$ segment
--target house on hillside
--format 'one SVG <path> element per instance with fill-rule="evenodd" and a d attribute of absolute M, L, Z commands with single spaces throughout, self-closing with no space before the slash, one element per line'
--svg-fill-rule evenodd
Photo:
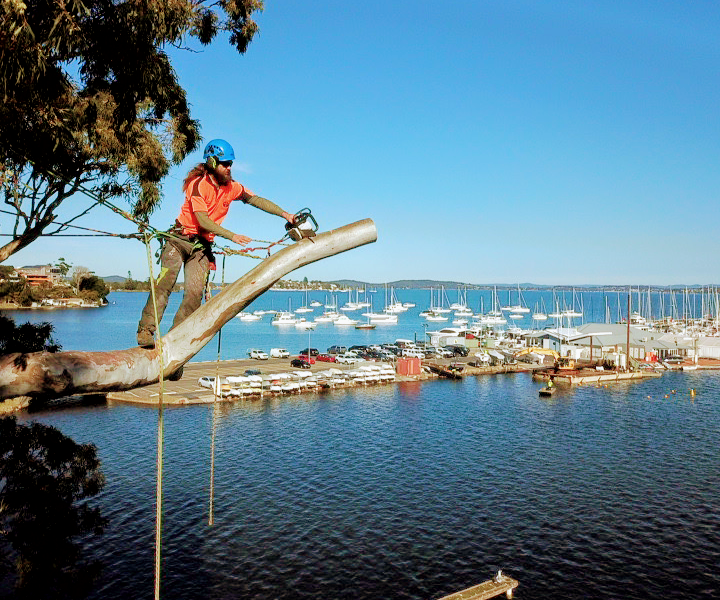
<path fill-rule="evenodd" d="M 44 284 L 57 285 L 62 279 L 62 274 L 60 269 L 52 265 L 45 265 L 25 266 L 17 269 L 18 276 L 25 278 L 30 285 L 37 286 Z"/>

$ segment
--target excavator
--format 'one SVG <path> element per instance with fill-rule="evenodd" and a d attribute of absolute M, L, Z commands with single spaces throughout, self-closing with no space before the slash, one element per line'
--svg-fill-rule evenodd
<path fill-rule="evenodd" d="M 576 360 L 570 357 L 561 357 L 557 351 L 548 348 L 534 347 L 529 347 L 521 350 L 515 354 L 515 358 L 531 353 L 541 355 L 548 355 L 553 357 L 555 361 L 555 369 L 558 371 L 568 371 L 576 369 Z"/>

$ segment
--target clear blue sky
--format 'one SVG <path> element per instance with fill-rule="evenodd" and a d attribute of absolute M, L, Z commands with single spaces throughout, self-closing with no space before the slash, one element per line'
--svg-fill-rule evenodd
<path fill-rule="evenodd" d="M 289 278 L 332 279 L 349 278 L 376 282 L 426 278 L 481 283 L 495 282 L 659 284 L 719 282 L 720 223 L 720 4 L 711 1 L 519 0 L 428 2 L 421 0 L 367 0 L 363 2 L 266 0 L 266 10 L 256 17 L 261 31 L 243 57 L 221 41 L 198 53 L 174 51 L 172 56 L 206 140 L 224 136 L 236 149 L 235 178 L 291 212 L 309 205 L 323 231 L 368 217 L 377 222 L 378 242 L 299 270 Z M 148 276 L 144 246 L 132 241 L 63 238 L 40 241 L 7 261 L 15 265 L 44 263 L 62 256 L 101 275 Z M 225 223 L 229 230 L 275 241 L 283 232 L 281 220 L 237 203 Z M 201 157 L 198 151 L 165 181 L 165 203 L 150 222 L 163 229 L 175 219 L 181 200 L 181 179 Z M 130 230 L 115 215 L 97 210 L 83 224 L 114 230 Z M 235 279 L 255 263 L 248 259 L 230 258 L 225 279 Z"/>

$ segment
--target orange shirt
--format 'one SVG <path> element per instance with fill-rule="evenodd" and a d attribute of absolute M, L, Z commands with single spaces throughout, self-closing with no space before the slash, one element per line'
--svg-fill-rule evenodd
<path fill-rule="evenodd" d="M 210 219 L 220 225 L 228 213 L 231 202 L 235 200 L 253 196 L 252 192 L 236 181 L 232 181 L 228 184 L 220 187 L 213 184 L 207 175 L 194 180 L 188 185 L 184 202 L 177 220 L 182 225 L 183 234 L 191 236 L 200 235 L 210 241 L 214 240 L 215 234 L 206 231 L 200 232 L 198 221 L 193 212 L 207 212 Z"/>

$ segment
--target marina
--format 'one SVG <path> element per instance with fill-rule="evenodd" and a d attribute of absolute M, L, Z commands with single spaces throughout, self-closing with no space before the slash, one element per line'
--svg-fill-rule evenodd
<path fill-rule="evenodd" d="M 324 597 L 440 598 L 503 568 L 520 584 L 515 597 L 660 599 L 680 585 L 679 598 L 698 597 L 720 586 L 716 573 L 717 458 L 712 450 L 719 407 L 720 376 L 711 358 L 658 360 L 651 369 L 663 374 L 632 381 L 557 384 L 551 397 L 538 395 L 544 384 L 532 378 L 555 368 L 554 351 L 537 352 L 537 333 L 520 357 L 515 334 L 503 333 L 506 344 L 480 340 L 463 356 L 420 358 L 421 365 L 462 366 L 461 379 L 451 380 L 429 372 L 401 375 L 397 356 L 393 382 L 362 382 L 345 374 L 373 363 L 315 363 L 302 371 L 289 364 L 302 348 L 403 345 L 408 352 L 433 339 L 442 327 L 422 327 L 426 292 L 395 290 L 400 301 L 417 303 L 399 316 L 398 324 L 365 331 L 320 324 L 310 332 L 271 325 L 272 312 L 253 322 L 234 318 L 186 369 L 182 380 L 165 383 L 165 596 L 185 600 L 236 597 L 289 599 Z M 102 541 L 87 548 L 103 565 L 103 577 L 90 600 L 145 596 L 152 587 L 152 546 L 156 459 L 157 385 L 133 390 L 141 398 L 100 400 L 16 413 L 19 420 L 52 424 L 78 441 L 95 443 L 109 484 L 98 502 L 111 523 Z M 112 294 L 109 308 L 52 312 L 56 335 L 66 349 L 110 350 L 132 342 L 142 294 Z M 314 372 L 340 370 L 342 383 L 322 391 L 278 390 L 245 397 L 219 396 L 197 383 L 201 377 L 245 378 L 248 370 L 261 372 L 256 377 L 295 371 Z M 288 307 L 288 292 L 270 292 L 246 312 Z M 207 527 L 211 440 L 215 440 L 214 526 Z M 607 328 L 587 307 L 604 304 L 585 295 L 586 320 Z M 249 348 L 270 355 L 266 361 L 246 357 Z M 31 310 L 20 317 L 47 320 L 49 314 Z M 533 292 L 522 291 L 528 307 L 539 301 Z M 642 587 L 628 588 L 626 580 L 642 579 Z M 593 361 L 602 350 L 593 336 Z M 582 349 L 589 359 L 590 338 Z M 479 299 L 468 289 L 469 303 Z"/>

